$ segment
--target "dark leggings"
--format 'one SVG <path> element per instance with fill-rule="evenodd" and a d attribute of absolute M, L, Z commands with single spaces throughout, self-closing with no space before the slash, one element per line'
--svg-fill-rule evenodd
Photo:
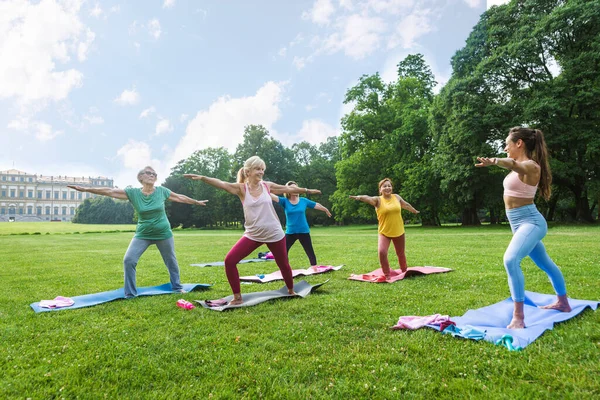
<path fill-rule="evenodd" d="M 225 269 L 228 281 L 234 294 L 241 293 L 239 272 L 237 266 L 239 262 L 263 244 L 266 244 L 273 255 L 276 262 L 281 272 L 288 289 L 293 289 L 294 285 L 292 272 L 285 249 L 285 237 L 277 242 L 265 243 L 255 241 L 243 236 L 233 247 L 228 253 L 225 258 Z"/>
<path fill-rule="evenodd" d="M 288 254 L 293 244 L 298 240 L 299 240 L 307 255 L 311 266 L 316 266 L 317 264 L 316 257 L 313 248 L 311 238 L 309 233 L 298 233 L 296 234 L 286 234 L 286 245 Z"/>

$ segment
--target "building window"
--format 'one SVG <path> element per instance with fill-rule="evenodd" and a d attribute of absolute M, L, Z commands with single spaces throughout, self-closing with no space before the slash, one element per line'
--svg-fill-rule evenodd
<path fill-rule="evenodd" d="M 37 197 L 38 199 L 42 199 L 43 192 L 40 190 L 38 190 L 37 193 Z"/>
<path fill-rule="evenodd" d="M 24 190 L 20 190 L 19 192 L 19 196 L 20 198 L 24 198 L 25 197 Z"/>
<path fill-rule="evenodd" d="M 68 207 L 64 206 L 62 208 L 62 215 L 67 215 L 67 208 Z"/>
<path fill-rule="evenodd" d="M 15 176 L 11 177 L 11 181 L 15 181 L 15 177 L 13 177 Z"/>
<path fill-rule="evenodd" d="M 2 190 L 1 192 L 1 196 L 4 197 L 6 197 L 6 190 Z"/>
<path fill-rule="evenodd" d="M 60 192 L 56 191 L 54 193 L 54 199 L 58 200 L 59 198 L 59 193 Z"/>
<path fill-rule="evenodd" d="M 5 181 L 6 181 L 6 176 L 2 176 L 2 180 Z"/>
<path fill-rule="evenodd" d="M 75 213 L 75 209 L 74 207 L 70 207 L 70 215 L 74 215 Z"/>
<path fill-rule="evenodd" d="M 51 197 L 51 191 L 47 190 L 46 191 L 46 199 L 50 199 Z"/>
<path fill-rule="evenodd" d="M 33 206 L 27 206 L 27 213 L 28 215 L 32 215 L 33 211 Z"/>
<path fill-rule="evenodd" d="M 39 215 L 37 216 L 42 215 L 42 207 L 40 206 L 39 205 L 36 209 L 36 214 Z"/>
<path fill-rule="evenodd" d="M 82 192 L 78 192 L 77 196 L 78 194 L 78 199 L 81 200 L 82 198 Z"/>
<path fill-rule="evenodd" d="M 0 208 L 0 215 L 5 215 L 6 211 L 4 207 Z"/>
<path fill-rule="evenodd" d="M 64 191 L 62 193 L 62 199 L 65 200 L 67 199 L 67 193 L 68 192 Z"/>
<path fill-rule="evenodd" d="M 30 198 L 33 198 L 33 190 L 28 190 L 28 196 L 26 197 Z"/>
<path fill-rule="evenodd" d="M 50 207 L 48 206 L 46 206 L 45 210 L 45 214 L 48 215 L 50 215 Z"/>
<path fill-rule="evenodd" d="M 58 215 L 59 213 L 59 208 L 60 207 L 56 206 L 54 208 L 54 214 L 52 215 Z"/>
<path fill-rule="evenodd" d="M 20 206 L 19 211 L 19 215 L 23 215 L 23 211 L 24 211 L 22 206 L 21 208 Z"/>
<path fill-rule="evenodd" d="M 20 177 L 20 181 L 23 182 L 24 182 L 24 177 Z"/>
<path fill-rule="evenodd" d="M 33 178 L 29 177 L 28 180 L 29 182 L 33 182 Z"/>
<path fill-rule="evenodd" d="M 15 215 L 16 213 L 15 207 L 9 207 L 8 212 L 9 215 Z"/>
<path fill-rule="evenodd" d="M 16 192 L 15 194 L 16 190 L 14 189 L 10 189 L 10 197 L 14 198 L 16 196 Z"/>
<path fill-rule="evenodd" d="M 70 199 L 73 200 L 75 199 L 75 193 L 76 192 L 72 191 L 70 193 Z"/>

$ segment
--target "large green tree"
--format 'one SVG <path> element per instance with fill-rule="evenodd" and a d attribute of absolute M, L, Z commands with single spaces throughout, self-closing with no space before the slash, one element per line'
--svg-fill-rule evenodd
<path fill-rule="evenodd" d="M 134 223 L 134 211 L 133 207 L 129 201 L 114 200 L 111 198 L 103 196 L 87 199 L 77 208 L 76 213 L 72 221 L 73 223 L 94 224 L 129 224 Z"/>
<path fill-rule="evenodd" d="M 349 194 L 362 194 L 377 195 L 377 182 L 385 177 L 391 178 L 395 185 L 395 190 L 422 212 L 422 222 L 426 225 L 439 225 L 440 197 L 430 195 L 439 185 L 439 177 L 432 165 L 433 150 L 432 139 L 428 125 L 429 112 L 433 98 L 434 76 L 421 54 L 410 55 L 398 64 L 398 80 L 391 83 L 385 83 L 378 74 L 362 76 L 357 85 L 348 90 L 344 101 L 354 105 L 353 110 L 342 118 L 343 133 L 340 138 L 341 161 L 336 164 L 337 190 L 333 197 L 334 209 L 339 220 L 347 222 L 356 216 L 363 220 L 374 220 L 373 210 L 347 199 Z"/>

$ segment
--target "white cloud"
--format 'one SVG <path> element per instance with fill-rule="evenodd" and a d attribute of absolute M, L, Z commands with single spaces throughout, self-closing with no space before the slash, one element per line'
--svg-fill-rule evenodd
<path fill-rule="evenodd" d="M 189 116 L 189 115 L 184 113 L 180 115 L 179 121 L 182 123 L 188 120 Z"/>
<path fill-rule="evenodd" d="M 158 136 L 163 135 L 161 134 L 169 133 L 173 131 L 173 127 L 169 120 L 167 119 L 161 119 L 157 124 L 155 130 L 155 135 Z"/>
<path fill-rule="evenodd" d="M 235 150 L 236 146 L 242 141 L 245 126 L 252 124 L 261 124 L 273 134 L 272 126 L 279 119 L 281 114 L 279 105 L 282 100 L 282 95 L 286 83 L 266 82 L 253 96 L 238 98 L 232 98 L 228 96 L 220 97 L 210 105 L 208 109 L 199 111 L 196 115 L 188 124 L 185 135 L 178 143 L 171 157 L 169 165 L 173 166 L 179 161 L 186 158 L 197 150 L 213 147 L 225 147 L 231 151 Z"/>
<path fill-rule="evenodd" d="M 337 31 L 326 38 L 323 44 L 324 49 L 330 53 L 342 51 L 347 55 L 355 59 L 361 59 L 373 52 L 378 48 L 381 40 L 381 34 L 388 28 L 383 18 L 363 16 L 358 14 L 354 14 L 347 17 L 343 17 L 338 19 L 335 24 Z"/>
<path fill-rule="evenodd" d="M 164 0 L 163 7 L 164 8 L 172 8 L 175 4 L 175 0 Z"/>
<path fill-rule="evenodd" d="M 102 124 L 104 123 L 104 119 L 102 117 L 94 115 L 86 115 L 82 118 L 85 120 L 91 125 L 95 125 Z"/>
<path fill-rule="evenodd" d="M 463 0 L 468 6 L 472 8 L 476 8 L 480 6 L 481 0 Z"/>
<path fill-rule="evenodd" d="M 139 116 L 139 119 L 145 118 L 147 117 L 156 111 L 155 107 L 153 106 L 143 110 Z"/>
<path fill-rule="evenodd" d="M 159 20 L 155 18 L 155 19 L 150 20 L 148 23 L 148 31 L 150 35 L 157 39 L 160 37 L 161 33 L 161 26 Z"/>
<path fill-rule="evenodd" d="M 137 141 L 130 139 L 127 144 L 121 147 L 117 152 L 117 156 L 121 158 L 123 165 L 127 168 L 138 170 L 151 163 L 152 161 L 151 154 L 152 152 L 150 146 L 146 143 Z"/>
<path fill-rule="evenodd" d="M 138 103 L 140 99 L 140 97 L 138 93 L 134 87 L 132 90 L 125 90 L 113 101 L 122 106 L 129 105 L 134 105 Z"/>
<path fill-rule="evenodd" d="M 497 6 L 503 5 L 509 3 L 510 0 L 487 0 L 487 9 L 491 8 L 491 7 L 496 5 Z"/>
<path fill-rule="evenodd" d="M 316 119 L 304 120 L 302 126 L 296 137 L 296 143 L 302 141 L 306 141 L 313 145 L 317 145 L 326 141 L 327 137 L 336 136 L 340 134 L 339 130 L 320 120 Z"/>
<path fill-rule="evenodd" d="M 297 70 L 299 70 L 303 69 L 306 65 L 307 59 L 303 57 L 294 56 L 293 63 Z"/>
<path fill-rule="evenodd" d="M 345 9 L 351 11 L 355 8 L 354 7 L 352 0 L 339 0 L 339 3 L 340 7 Z"/>
<path fill-rule="evenodd" d="M 311 10 L 303 12 L 302 16 L 305 19 L 309 19 L 313 22 L 320 25 L 325 25 L 330 23 L 330 19 L 331 15 L 335 12 L 335 7 L 331 0 L 316 0 Z"/>
<path fill-rule="evenodd" d="M 22 0 L 0 1 L 0 66 L 0 99 L 14 97 L 21 104 L 65 99 L 74 88 L 81 86 L 84 74 L 74 68 L 65 69 L 60 66 L 70 61 L 73 54 L 81 61 L 86 59 L 87 50 L 94 39 L 93 33 L 83 25 L 78 16 L 82 2 L 49 0 L 32 3 Z"/>
<path fill-rule="evenodd" d="M 403 48 L 407 49 L 415 47 L 416 43 L 416 39 L 431 31 L 433 29 L 429 22 L 430 20 L 429 14 L 427 10 L 419 10 L 403 18 L 397 25 L 395 31 L 389 39 L 388 42 L 388 48 L 392 49 L 400 46 Z"/>
<path fill-rule="evenodd" d="M 43 122 L 36 122 L 33 124 L 34 130 L 34 135 L 39 141 L 44 142 L 51 140 L 58 136 L 63 134 L 65 132 L 61 131 L 54 130 L 50 124 Z"/>
<path fill-rule="evenodd" d="M 95 4 L 94 8 L 90 10 L 89 15 L 94 17 L 99 18 L 103 13 L 103 11 L 100 6 L 99 3 L 95 3 Z"/>
<path fill-rule="evenodd" d="M 287 50 L 287 48 L 286 47 L 282 47 L 278 52 L 278 55 L 282 57 L 285 57 Z"/>

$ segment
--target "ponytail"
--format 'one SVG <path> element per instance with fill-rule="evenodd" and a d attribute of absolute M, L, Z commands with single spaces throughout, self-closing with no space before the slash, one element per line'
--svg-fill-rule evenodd
<path fill-rule="evenodd" d="M 552 174 L 549 165 L 547 148 L 543 132 L 538 129 L 533 129 L 521 127 L 515 127 L 510 130 L 509 135 L 512 141 L 517 142 L 520 138 L 524 143 L 527 156 L 537 163 L 540 167 L 540 179 L 538 186 L 541 194 L 544 199 L 549 200 L 551 193 Z"/>
<path fill-rule="evenodd" d="M 246 174 L 244 170 L 244 167 L 243 167 L 239 169 L 237 175 L 237 183 L 245 183 L 246 178 Z"/>
<path fill-rule="evenodd" d="M 537 162 L 541 169 L 539 185 L 540 193 L 545 200 L 549 200 L 551 195 L 552 174 L 549 165 L 547 148 L 544 136 L 542 131 L 538 129 L 534 129 L 535 147 L 532 159 Z"/>

